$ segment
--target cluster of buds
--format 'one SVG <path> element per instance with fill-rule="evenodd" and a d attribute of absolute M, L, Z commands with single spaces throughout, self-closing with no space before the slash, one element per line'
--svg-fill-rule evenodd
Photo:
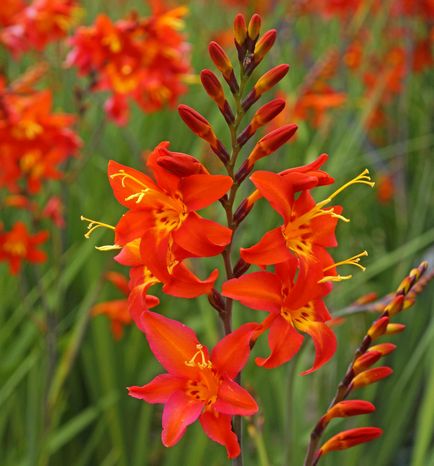
<path fill-rule="evenodd" d="M 148 402 L 164 404 L 162 442 L 170 447 L 179 441 L 188 426 L 198 419 L 209 438 L 225 446 L 230 459 L 240 455 L 238 423 L 231 424 L 233 416 L 253 415 L 259 408 L 251 395 L 234 380 L 249 360 L 251 350 L 258 339 L 268 332 L 269 355 L 255 359 L 257 366 L 270 369 L 288 362 L 300 350 L 305 334 L 312 338 L 315 348 L 314 364 L 304 374 L 318 370 L 335 354 L 336 337 L 329 325 L 331 317 L 323 299 L 333 290 L 333 283 L 352 278 L 338 273 L 338 267 L 351 265 L 364 270 L 360 262 L 367 252 L 362 252 L 346 260 L 335 261 L 329 251 L 337 245 L 335 231 L 338 221 L 349 222 L 342 214 L 342 207 L 331 203 L 344 189 L 357 184 L 373 186 L 367 169 L 317 203 L 311 194 L 314 189 L 334 183 L 333 178 L 321 168 L 328 158 L 324 153 L 308 165 L 289 168 L 278 173 L 255 169 L 258 161 L 273 154 L 292 138 L 297 128 L 294 124 L 286 124 L 262 136 L 251 147 L 247 144 L 262 127 L 273 120 L 285 107 L 283 99 L 273 99 L 257 110 L 243 130 L 241 125 L 251 107 L 286 75 L 289 66 L 280 64 L 264 74 L 248 89 L 255 70 L 275 42 L 276 33 L 273 29 L 260 36 L 261 17 L 254 14 L 248 24 L 243 15 L 236 15 L 234 29 L 239 69 L 237 73 L 228 55 L 217 42 L 210 42 L 209 54 L 220 75 L 206 69 L 201 72 L 201 80 L 206 92 L 216 104 L 228 126 L 231 146 L 225 145 L 207 119 L 196 110 L 186 105 L 178 106 L 179 114 L 190 130 L 204 140 L 223 165 L 226 174 L 211 174 L 205 166 L 191 155 L 169 150 L 169 142 L 161 142 L 147 158 L 147 166 L 153 176 L 113 161 L 109 161 L 108 176 L 115 198 L 128 210 L 114 226 L 85 218 L 89 222 L 87 236 L 100 227 L 114 231 L 113 245 L 97 247 L 101 250 L 118 250 L 115 261 L 130 268 L 128 307 L 131 319 L 146 336 L 151 350 L 167 372 L 143 386 L 130 387 L 130 395 Z M 193 298 L 205 294 L 221 320 L 225 335 L 210 352 L 198 340 L 194 332 L 182 323 L 149 310 L 153 306 L 158 312 L 158 300 L 147 292 L 159 283 L 166 294 L 183 298 Z M 256 203 L 263 197 L 282 218 L 282 223 L 264 234 L 255 245 L 234 250 L 233 236 Z M 390 345 L 379 345 L 367 357 L 365 348 L 351 367 L 351 376 L 344 393 L 388 375 L 385 370 L 372 370 L 370 365 L 392 349 Z M 218 268 L 202 280 L 194 272 L 190 258 L 214 257 L 221 254 L 226 276 L 220 291 L 217 287 Z M 268 315 L 262 323 L 249 322 L 234 330 L 232 321 L 233 299 L 253 310 L 267 311 Z M 321 420 L 323 427 L 334 417 L 372 411 L 372 405 L 360 401 L 355 405 L 339 404 Z M 215 203 L 222 206 L 226 217 L 226 226 L 200 216 L 198 211 Z M 361 432 L 353 432 L 325 446 L 318 456 L 361 438 Z M 237 207 L 235 201 L 239 188 L 250 176 L 254 189 Z M 387 317 L 396 311 L 397 300 L 387 308 Z M 370 333 L 374 335 L 388 328 L 378 324 Z M 227 85 L 235 105 L 231 105 L 224 89 Z M 259 270 L 247 273 L 251 266 L 257 266 Z"/>
<path fill-rule="evenodd" d="M 75 118 L 71 115 L 52 112 L 52 95 L 49 90 L 41 91 L 34 90 L 34 85 L 46 70 L 42 64 L 31 69 L 19 78 L 9 83 L 0 76 L 0 161 L 2 169 L 0 176 L 0 188 L 4 193 L 1 208 L 6 209 L 21 209 L 27 211 L 35 228 L 42 219 L 48 219 L 58 227 L 63 227 L 62 204 L 57 196 L 40 196 L 36 202 L 35 197 L 49 181 L 61 179 L 63 175 L 62 167 L 65 161 L 75 154 L 82 143 L 72 129 Z M 45 261 L 45 256 L 36 246 L 45 241 L 48 235 L 45 230 L 32 235 L 23 222 L 15 222 L 9 231 L 2 228 L 0 243 L 0 261 L 8 261 L 12 273 L 19 273 L 21 261 L 40 262 Z"/>
<path fill-rule="evenodd" d="M 408 276 L 401 282 L 389 303 L 383 306 L 382 314 L 369 328 L 337 390 L 336 394 L 327 411 L 317 424 L 312 432 L 308 453 L 305 460 L 305 466 L 315 466 L 321 457 L 331 451 L 347 449 L 358 444 L 368 442 L 382 435 L 382 429 L 375 427 L 366 427 L 356 428 L 341 432 L 328 440 L 318 449 L 316 449 L 322 434 L 331 420 L 337 417 L 347 417 L 370 413 L 376 409 L 370 402 L 359 400 L 347 400 L 346 398 L 355 390 L 377 382 L 389 376 L 394 372 L 387 366 L 371 367 L 382 358 L 393 352 L 396 348 L 395 344 L 388 342 L 377 343 L 378 338 L 396 333 L 398 327 L 401 332 L 405 327 L 401 324 L 395 324 L 390 322 L 393 317 L 413 304 L 416 294 L 421 292 L 428 281 L 433 278 L 432 272 L 424 275 L 428 268 L 428 262 L 422 262 L 419 266 L 411 270 Z"/>
<path fill-rule="evenodd" d="M 76 0 L 34 0 L 29 3 L 21 0 L 6 0 L 2 5 L 2 14 L 0 14 L 0 42 L 4 45 L 16 56 L 21 54 L 30 50 L 43 51 L 48 44 L 66 37 L 68 31 L 76 22 L 81 13 L 81 9 Z"/>
<path fill-rule="evenodd" d="M 175 105 L 180 95 L 186 91 L 185 82 L 190 71 L 188 56 L 188 45 L 182 33 L 183 25 L 183 18 L 187 11 L 186 7 L 178 7 L 167 11 L 160 2 L 155 2 L 153 14 L 148 18 L 139 18 L 134 12 L 127 18 L 114 22 L 106 15 L 99 15 L 92 26 L 78 28 L 70 41 L 72 48 L 67 58 L 67 65 L 77 67 L 80 74 L 90 76 L 92 90 L 108 90 L 112 94 L 105 104 L 106 113 L 119 125 L 126 124 L 128 117 L 128 99 L 132 98 L 145 113 L 155 111 L 166 105 Z"/>

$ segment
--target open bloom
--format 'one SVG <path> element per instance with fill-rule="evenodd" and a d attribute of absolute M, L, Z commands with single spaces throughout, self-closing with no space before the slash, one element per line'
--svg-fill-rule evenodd
<path fill-rule="evenodd" d="M 200 344 L 194 332 L 187 326 L 150 311 L 144 311 L 141 317 L 141 327 L 146 335 L 152 352 L 168 373 L 159 375 L 146 385 L 129 387 L 129 395 L 142 399 L 150 403 L 164 403 L 162 441 L 165 446 L 169 447 L 174 445 L 181 439 L 187 427 L 198 419 L 209 438 L 225 446 L 229 457 L 233 458 L 239 455 L 240 449 L 237 438 L 231 427 L 231 419 L 233 415 L 253 415 L 258 409 L 256 402 L 248 392 L 233 380 L 244 366 L 249 356 L 249 342 L 258 324 L 246 324 L 220 341 L 208 356 L 208 349 Z"/>
<path fill-rule="evenodd" d="M 108 169 L 109 179 L 115 196 L 120 203 L 130 210 L 122 216 L 115 229 L 115 243 L 122 247 L 136 240 L 136 244 L 139 248 L 142 262 L 160 282 L 166 283 L 177 265 L 186 257 L 207 257 L 219 254 L 231 240 L 231 230 L 215 222 L 203 218 L 195 212 L 208 206 L 223 196 L 232 184 L 232 179 L 227 176 L 202 173 L 181 177 L 173 174 L 158 164 L 160 156 L 167 157 L 171 153 L 167 150 L 168 142 L 159 145 L 149 157 L 148 164 L 154 175 L 155 181 L 145 174 L 110 160 Z"/>
<path fill-rule="evenodd" d="M 294 184 L 297 173 L 289 173 L 288 177 L 265 171 L 257 171 L 250 178 L 260 193 L 283 218 L 283 225 L 267 232 L 257 244 L 249 248 L 241 248 L 241 257 L 248 263 L 260 265 L 268 265 L 281 263 L 295 255 L 307 266 L 317 264 L 321 260 L 325 261 L 323 265 L 329 265 L 330 258 L 325 248 L 336 247 L 337 243 L 335 236 L 335 230 L 338 219 L 348 222 L 349 220 L 341 215 L 341 206 L 324 207 L 338 194 L 347 187 L 357 183 L 373 185 L 366 170 L 325 199 L 317 204 L 307 189 L 303 191 L 296 198 Z"/>
<path fill-rule="evenodd" d="M 46 254 L 37 247 L 46 240 L 48 236 L 48 232 L 44 231 L 39 232 L 33 235 L 29 233 L 24 223 L 20 222 L 16 222 L 11 231 L 4 231 L 0 228 L 0 261 L 8 261 L 11 274 L 17 274 L 20 270 L 22 261 L 28 261 L 34 263 L 40 263 L 46 261 Z"/>
<path fill-rule="evenodd" d="M 114 22 L 104 14 L 99 15 L 93 25 L 78 28 L 71 41 L 72 49 L 67 58 L 67 64 L 78 67 L 80 74 L 93 75 L 95 80 L 94 90 L 109 90 L 113 94 L 106 102 L 105 109 L 110 117 L 120 124 L 125 124 L 128 118 L 128 107 L 127 102 L 130 97 L 146 112 L 156 111 L 166 104 L 175 105 L 179 96 L 185 92 L 186 88 L 183 81 L 190 71 L 188 56 L 188 45 L 182 33 L 183 25 L 183 18 L 188 10 L 183 6 L 168 10 L 163 7 L 161 2 L 152 2 L 153 12 L 149 18 L 139 18 L 134 12 L 127 18 Z"/>
<path fill-rule="evenodd" d="M 299 350 L 304 337 L 299 332 L 306 333 L 312 337 L 315 347 L 316 354 L 314 363 L 311 369 L 303 373 L 306 374 L 318 369 L 332 357 L 336 349 L 336 338 L 333 332 L 326 323 L 331 317 L 322 299 L 330 290 L 330 284 L 317 283 L 322 276 L 322 271 L 314 268 L 301 267 L 296 280 L 297 266 L 297 261 L 294 257 L 288 261 L 277 264 L 274 273 L 266 271 L 255 272 L 228 281 L 223 284 L 222 295 L 232 298 L 253 309 L 266 311 L 271 314 L 263 323 L 264 330 L 269 328 L 268 338 L 271 354 L 266 358 L 256 358 L 257 364 L 264 367 L 271 368 L 278 366 L 290 360 Z"/>

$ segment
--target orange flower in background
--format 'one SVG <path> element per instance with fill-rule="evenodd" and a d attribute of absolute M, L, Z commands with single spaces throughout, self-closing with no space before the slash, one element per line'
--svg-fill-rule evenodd
<path fill-rule="evenodd" d="M 182 33 L 183 19 L 188 9 L 182 6 L 169 10 L 164 9 L 159 2 L 153 2 L 153 15 L 148 18 L 139 18 L 133 13 L 128 18 L 114 22 L 104 14 L 99 15 L 92 26 L 78 28 L 70 42 L 73 47 L 67 58 L 67 65 L 77 67 L 81 75 L 92 75 L 95 80 L 94 90 L 109 90 L 113 94 L 106 102 L 105 108 L 109 116 L 118 124 L 126 124 L 128 117 L 127 99 L 132 98 L 145 113 L 158 110 L 167 104 L 172 106 L 176 104 L 178 97 L 186 91 L 184 83 L 186 77 L 190 72 L 190 65 L 187 57 L 189 47 Z"/>
<path fill-rule="evenodd" d="M 23 8 L 19 8 L 20 4 L 6 0 L 7 12 L 10 16 L 5 28 L 0 33 L 0 40 L 16 56 L 29 50 L 43 51 L 47 44 L 66 37 L 68 31 L 76 21 L 81 10 L 75 0 L 35 0 Z M 2 15 L 5 15 L 2 2 Z M 5 21 L 0 20 L 0 24 L 4 25 Z"/>
<path fill-rule="evenodd" d="M 325 322 L 329 321 L 331 317 L 322 299 L 330 292 L 331 286 L 318 283 L 323 276 L 322 268 L 314 267 L 297 269 L 297 261 L 294 257 L 287 261 L 277 264 L 274 273 L 266 271 L 252 273 L 224 282 L 222 289 L 222 295 L 239 301 L 244 305 L 253 309 L 266 311 L 271 314 L 263 323 L 263 330 L 269 329 L 268 339 L 271 353 L 267 358 L 256 358 L 257 365 L 269 368 L 276 367 L 290 360 L 299 350 L 303 341 L 303 337 L 299 332 L 306 333 L 312 337 L 315 347 L 316 355 L 313 367 L 302 374 L 307 374 L 316 370 L 324 364 L 334 355 L 336 348 L 336 338 L 333 332 Z"/>
<path fill-rule="evenodd" d="M 23 222 L 16 222 L 10 231 L 5 231 L 0 227 L 0 261 L 4 261 L 8 262 L 10 271 L 13 275 L 19 273 L 22 261 L 26 261 L 34 263 L 43 263 L 46 259 L 46 254 L 37 247 L 48 239 L 48 232 L 44 231 L 31 235 Z"/>
<path fill-rule="evenodd" d="M 5 27 L 13 24 L 14 19 L 18 13 L 22 11 L 26 6 L 23 0 L 3 0 L 1 5 L 0 12 L 0 27 Z"/>
<path fill-rule="evenodd" d="M 163 429 L 162 434 L 162 442 L 167 447 L 174 446 L 183 436 L 187 427 L 198 419 L 206 435 L 219 444 L 225 446 L 229 458 L 237 457 L 241 452 L 237 437 L 232 430 L 231 421 L 233 415 L 251 415 L 257 412 L 258 407 L 251 395 L 234 380 L 246 363 L 250 352 L 250 339 L 258 324 L 246 324 L 224 338 L 216 345 L 209 356 L 206 347 L 200 344 L 193 330 L 179 322 L 145 310 L 141 318 L 141 329 L 145 334 L 152 352 L 167 372 L 156 377 L 147 385 L 128 387 L 129 395 L 135 398 L 143 399 L 149 403 L 161 403 L 165 405 L 162 418 Z"/>
<path fill-rule="evenodd" d="M 21 188 L 35 194 L 39 191 L 42 183 L 49 179 L 58 179 L 63 176 L 58 166 L 75 153 L 82 143 L 71 129 L 75 119 L 72 115 L 57 113 L 52 113 L 52 94 L 49 90 L 21 95 L 10 93 L 5 89 L 0 89 L 1 108 L 0 115 L 0 163 L 2 167 L 0 174 L 0 187 L 5 187 L 12 192 L 18 192 Z"/>

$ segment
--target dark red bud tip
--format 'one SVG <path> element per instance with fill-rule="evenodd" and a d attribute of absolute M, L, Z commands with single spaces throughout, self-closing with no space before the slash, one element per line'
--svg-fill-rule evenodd
<path fill-rule="evenodd" d="M 250 267 L 251 264 L 246 263 L 241 257 L 238 262 L 236 264 L 234 268 L 234 276 L 237 278 L 244 274 Z"/>
<path fill-rule="evenodd" d="M 374 427 L 365 427 L 361 428 L 356 428 L 341 432 L 331 438 L 322 446 L 317 454 L 318 457 L 331 451 L 344 450 L 362 443 L 369 442 L 382 435 L 382 429 Z"/>
<path fill-rule="evenodd" d="M 260 15 L 256 14 L 254 14 L 251 18 L 247 30 L 249 39 L 254 42 L 256 41 L 259 35 L 262 21 Z"/>
<path fill-rule="evenodd" d="M 239 169 L 235 176 L 235 181 L 238 185 L 239 184 L 250 174 L 253 169 L 254 164 L 250 164 L 248 160 L 245 160 Z"/>

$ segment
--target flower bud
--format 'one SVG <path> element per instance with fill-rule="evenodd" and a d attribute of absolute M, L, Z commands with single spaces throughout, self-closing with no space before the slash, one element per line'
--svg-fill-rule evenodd
<path fill-rule="evenodd" d="M 245 273 L 250 267 L 251 264 L 246 263 L 241 257 L 238 262 L 236 264 L 234 268 L 234 277 L 238 278 L 239 277 Z"/>
<path fill-rule="evenodd" d="M 277 32 L 275 29 L 273 29 L 266 32 L 257 42 L 255 46 L 253 59 L 257 64 L 262 60 L 275 43 Z"/>
<path fill-rule="evenodd" d="M 158 165 L 163 168 L 167 171 L 179 177 L 183 177 L 188 176 L 195 174 L 207 174 L 208 172 L 202 164 L 194 157 L 190 155 L 182 153 L 165 150 L 166 154 L 162 151 L 162 153 L 159 157 L 157 161 Z"/>
<path fill-rule="evenodd" d="M 390 317 L 394 316 L 402 310 L 404 303 L 405 296 L 403 295 L 398 295 L 393 298 L 393 300 L 384 308 L 384 312 L 387 312 Z"/>
<path fill-rule="evenodd" d="M 254 14 L 250 20 L 247 31 L 249 39 L 254 42 L 256 41 L 259 35 L 262 21 L 260 15 L 256 14 Z"/>
<path fill-rule="evenodd" d="M 392 323 L 387 325 L 385 333 L 388 335 L 400 333 L 404 331 L 406 327 L 404 324 L 396 323 Z"/>
<path fill-rule="evenodd" d="M 381 352 L 373 351 L 372 350 L 363 354 L 359 357 L 356 360 L 353 365 L 353 371 L 357 374 L 365 370 L 374 364 L 382 357 L 382 353 Z"/>
<path fill-rule="evenodd" d="M 374 351 L 379 352 L 384 356 L 385 356 L 391 353 L 396 349 L 396 345 L 391 343 L 380 343 L 382 344 L 375 345 L 370 348 L 368 352 Z"/>
<path fill-rule="evenodd" d="M 216 41 L 211 41 L 208 47 L 209 53 L 212 60 L 219 71 L 220 71 L 227 82 L 233 93 L 238 92 L 239 88 L 233 69 L 232 63 L 226 53 L 220 45 Z"/>
<path fill-rule="evenodd" d="M 281 127 L 267 134 L 262 138 L 258 142 L 251 153 L 248 158 L 248 162 L 251 167 L 257 160 L 269 155 L 274 152 L 289 140 L 295 133 L 297 129 L 297 125 L 292 124 L 288 124 Z"/>
<path fill-rule="evenodd" d="M 383 434 L 382 433 L 382 429 L 374 427 L 364 427 L 362 428 L 356 428 L 341 432 L 331 438 L 320 448 L 319 455 L 325 454 L 331 451 L 343 450 L 357 445 L 363 443 L 371 441 Z"/>
<path fill-rule="evenodd" d="M 367 333 L 368 335 L 371 339 L 373 341 L 383 335 L 386 331 L 387 326 L 389 322 L 389 318 L 386 316 L 380 318 L 373 323 L 369 329 Z"/>
<path fill-rule="evenodd" d="M 178 106 L 178 112 L 185 123 L 191 130 L 194 133 L 209 143 L 212 149 L 224 164 L 229 160 L 229 156 L 222 144 L 217 138 L 209 122 L 202 115 L 192 108 L 186 105 L 182 104 Z"/>
<path fill-rule="evenodd" d="M 372 368 L 358 374 L 353 380 L 351 384 L 351 388 L 354 389 L 366 386 L 379 381 L 391 375 L 393 371 L 390 367 L 386 366 L 382 366 L 380 367 Z"/>
<path fill-rule="evenodd" d="M 239 46 L 243 46 L 246 40 L 247 36 L 247 28 L 245 19 L 243 14 L 239 13 L 238 13 L 235 18 L 234 23 L 234 35 L 235 41 Z"/>
<path fill-rule="evenodd" d="M 217 77 L 211 70 L 205 69 L 200 74 L 202 84 L 205 89 L 207 93 L 216 103 L 223 114 L 225 118 L 228 123 L 233 123 L 234 119 L 234 116 L 230 107 L 225 97 L 224 91 Z"/>
<path fill-rule="evenodd" d="M 267 91 L 277 84 L 287 73 L 289 69 L 289 65 L 285 64 L 281 64 L 271 69 L 259 78 L 253 89 L 247 96 L 242 103 L 242 108 L 246 111 Z"/>
<path fill-rule="evenodd" d="M 351 416 L 367 414 L 375 411 L 375 406 L 371 403 L 367 401 L 359 400 L 345 400 L 338 403 L 328 410 L 324 418 L 328 421 L 333 418 L 340 417 L 347 417 Z"/>

